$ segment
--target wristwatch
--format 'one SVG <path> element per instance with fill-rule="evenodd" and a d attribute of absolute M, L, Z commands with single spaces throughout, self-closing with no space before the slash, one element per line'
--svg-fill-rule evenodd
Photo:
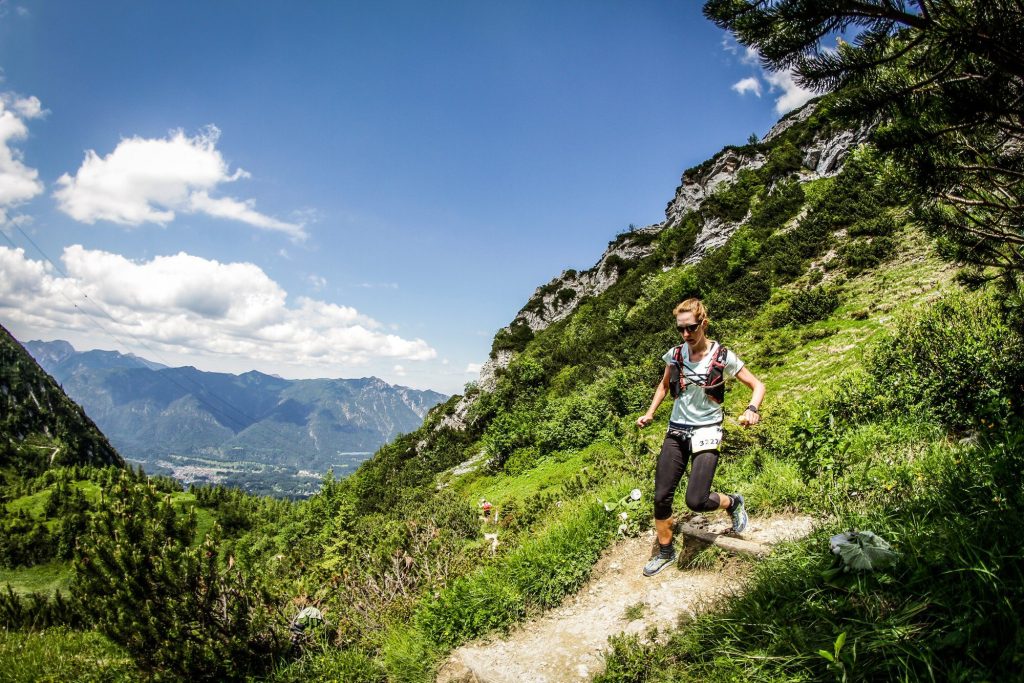
<path fill-rule="evenodd" d="M 756 414 L 760 414 L 757 406 L 753 404 L 749 404 L 745 410 L 750 411 Z"/>

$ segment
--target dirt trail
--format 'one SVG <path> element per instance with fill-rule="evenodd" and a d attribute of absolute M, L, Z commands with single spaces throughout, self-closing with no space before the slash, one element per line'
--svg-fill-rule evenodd
<path fill-rule="evenodd" d="M 641 538 L 621 540 L 608 550 L 598 562 L 588 584 L 558 607 L 531 621 L 521 624 L 505 637 L 470 643 L 454 651 L 439 672 L 438 683 L 559 683 L 588 680 L 602 669 L 608 637 L 621 633 L 644 633 L 653 626 L 661 630 L 674 628 L 681 616 L 693 616 L 742 586 L 746 571 L 744 563 L 727 563 L 725 568 L 712 571 L 682 570 L 672 567 L 651 578 L 643 577 L 641 571 L 651 552 L 654 537 L 653 532 Z M 811 531 L 815 520 L 809 517 L 782 515 L 763 519 L 752 518 L 743 539 L 767 545 L 803 537 Z M 722 533 L 729 525 L 722 516 L 713 518 L 707 526 L 708 531 Z M 641 611 L 637 603 L 642 603 L 642 615 L 631 620 L 626 616 L 627 607 L 633 613 Z M 686 539 L 690 547 L 696 542 Z"/>

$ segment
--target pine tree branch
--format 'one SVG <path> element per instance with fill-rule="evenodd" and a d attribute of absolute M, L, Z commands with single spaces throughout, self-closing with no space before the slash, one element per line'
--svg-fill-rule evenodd
<path fill-rule="evenodd" d="M 882 6 L 866 4 L 861 2 L 853 2 L 848 6 L 853 10 L 847 12 L 847 14 L 866 18 L 885 19 L 922 31 L 933 26 L 933 21 L 925 17 L 899 11 L 894 8 L 887 8 Z"/>
<path fill-rule="evenodd" d="M 976 246 L 981 246 L 985 240 L 992 240 L 1003 241 L 1015 244 L 1024 245 L 1024 237 L 998 229 L 994 231 L 989 224 L 981 222 L 981 221 L 964 209 L 953 204 L 952 207 L 960 215 L 978 227 L 972 227 L 968 225 L 963 225 L 963 229 L 984 240 Z"/>

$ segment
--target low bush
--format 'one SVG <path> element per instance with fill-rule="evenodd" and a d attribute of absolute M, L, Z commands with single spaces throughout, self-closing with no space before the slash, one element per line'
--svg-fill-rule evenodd
<path fill-rule="evenodd" d="M 901 320 L 895 332 L 873 347 L 867 362 L 875 383 L 873 388 L 878 396 L 887 398 L 882 407 L 918 406 L 933 411 L 945 426 L 958 431 L 973 429 L 987 431 L 1006 424 L 1024 412 L 1024 338 L 1019 331 L 1008 324 L 996 300 L 991 296 L 952 294 L 934 302 L 916 317 Z"/>
<path fill-rule="evenodd" d="M 771 322 L 773 326 L 783 326 L 792 324 L 803 325 L 828 318 L 839 305 L 839 295 L 836 288 L 820 286 L 810 287 L 799 290 L 792 295 L 785 307 L 777 311 L 772 315 Z"/>

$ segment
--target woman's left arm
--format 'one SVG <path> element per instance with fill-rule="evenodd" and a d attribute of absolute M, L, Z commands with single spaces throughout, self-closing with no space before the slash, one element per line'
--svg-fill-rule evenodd
<path fill-rule="evenodd" d="M 743 367 L 735 377 L 753 391 L 750 403 L 754 410 L 749 409 L 745 410 L 738 420 L 741 425 L 750 426 L 758 423 L 760 416 L 757 410 L 760 406 L 765 394 L 765 386 L 747 367 Z"/>

